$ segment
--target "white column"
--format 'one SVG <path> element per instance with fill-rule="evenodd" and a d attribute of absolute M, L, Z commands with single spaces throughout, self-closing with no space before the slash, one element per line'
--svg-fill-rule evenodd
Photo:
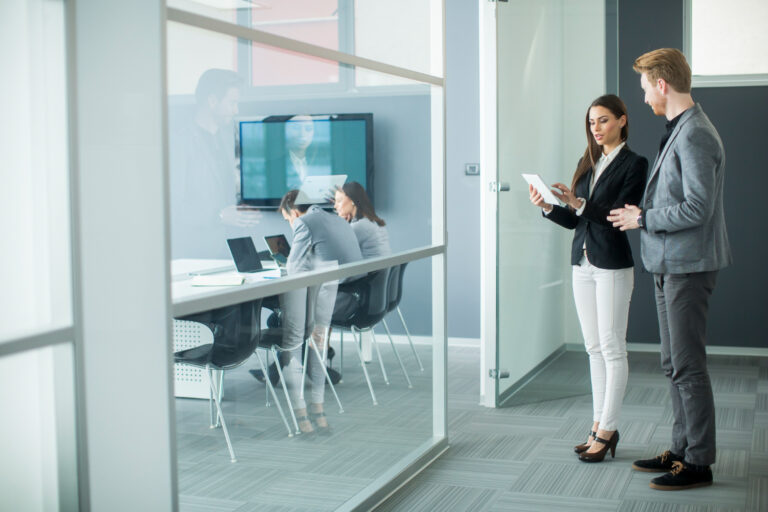
<path fill-rule="evenodd" d="M 74 108 L 70 113 L 75 141 L 72 146 L 74 179 L 75 309 L 79 339 L 77 357 L 81 401 L 78 420 L 85 433 L 81 446 L 81 498 L 89 511 L 176 511 L 174 422 L 170 354 L 170 294 L 169 289 L 165 74 L 165 37 L 164 0 L 75 0 L 69 2 L 70 84 Z"/>

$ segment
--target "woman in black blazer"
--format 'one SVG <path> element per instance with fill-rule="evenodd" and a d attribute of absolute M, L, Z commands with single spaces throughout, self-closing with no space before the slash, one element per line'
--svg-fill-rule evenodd
<path fill-rule="evenodd" d="M 574 447 L 581 461 L 601 462 L 609 450 L 613 457 L 619 437 L 617 423 L 628 375 L 626 332 L 630 299 L 633 287 L 633 259 L 626 234 L 607 221 L 610 210 L 629 204 L 637 204 L 644 192 L 648 161 L 627 148 L 628 124 L 626 106 L 615 94 L 598 97 L 589 107 L 586 118 L 587 147 L 577 166 L 570 189 L 562 183 L 553 184 L 555 196 L 567 206 L 548 205 L 534 187 L 529 187 L 531 202 L 542 209 L 546 218 L 566 228 L 575 230 L 571 254 L 574 299 L 590 363 L 593 400 L 593 425 L 586 443 Z"/>

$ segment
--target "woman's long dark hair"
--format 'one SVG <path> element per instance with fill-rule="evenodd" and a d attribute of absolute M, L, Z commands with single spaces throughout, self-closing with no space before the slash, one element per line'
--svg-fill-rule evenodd
<path fill-rule="evenodd" d="M 385 226 L 385 221 L 377 216 L 373 206 L 364 188 L 357 182 L 346 182 L 341 188 L 343 192 L 354 204 L 356 208 L 356 213 L 355 218 L 359 219 L 364 217 L 381 226 Z"/>
<path fill-rule="evenodd" d="M 593 101 L 586 113 L 586 125 L 587 147 L 575 171 L 571 186 L 572 191 L 578 182 L 590 169 L 594 168 L 595 163 L 600 157 L 602 150 L 595 140 L 590 130 L 589 115 L 591 108 L 598 106 L 606 108 L 618 119 L 622 116 L 627 116 L 627 120 L 621 131 L 621 140 L 626 141 L 628 137 L 628 128 L 629 124 L 626 107 L 623 101 L 617 95 L 609 94 L 600 97 Z"/>

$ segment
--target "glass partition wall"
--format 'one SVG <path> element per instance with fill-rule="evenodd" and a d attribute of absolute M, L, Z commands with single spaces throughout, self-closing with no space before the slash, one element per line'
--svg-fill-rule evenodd
<path fill-rule="evenodd" d="M 78 473 L 75 402 L 75 358 L 76 344 L 73 314 L 70 249 L 69 186 L 67 88 L 65 36 L 65 7 L 63 2 L 32 0 L 26 2 L 4 2 L 0 7 L 0 62 L 4 74 L 0 84 L 0 188 L 0 238 L 0 278 L 3 284 L 0 294 L 0 410 L 4 411 L 0 429 L 0 510 L 75 510 L 78 503 Z"/>
<path fill-rule="evenodd" d="M 373 2 L 281 2 L 278 6 L 222 9 L 176 0 L 168 2 L 167 57 L 173 340 L 177 357 L 193 357 L 196 345 L 244 342 L 247 349 L 240 365 L 211 375 L 220 402 L 212 401 L 206 371 L 181 362 L 174 367 L 179 506 L 182 511 L 204 505 L 212 509 L 364 510 L 371 507 L 447 446 L 445 398 L 445 324 L 444 127 L 442 63 L 442 1 L 402 2 L 410 14 L 397 19 L 413 24 L 401 40 L 371 24 L 377 8 Z M 246 275 L 241 286 L 197 286 L 235 274 L 228 240 L 239 239 L 266 270 Z"/>

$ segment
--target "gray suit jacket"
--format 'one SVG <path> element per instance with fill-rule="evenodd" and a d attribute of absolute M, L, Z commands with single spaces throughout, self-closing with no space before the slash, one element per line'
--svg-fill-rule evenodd
<path fill-rule="evenodd" d="M 641 252 L 644 268 L 653 273 L 686 273 L 712 271 L 726 267 L 732 260 L 724 216 L 723 199 L 725 160 L 723 144 L 715 128 L 700 106 L 697 104 L 683 113 L 665 146 L 658 155 L 649 175 L 642 204 L 644 228 L 641 233 Z"/>
<path fill-rule="evenodd" d="M 304 271 L 314 270 L 323 266 L 335 262 L 340 265 L 361 260 L 362 256 L 356 236 L 348 222 L 337 215 L 325 211 L 313 204 L 306 213 L 293 222 L 293 241 L 287 264 L 287 274 Z"/>

